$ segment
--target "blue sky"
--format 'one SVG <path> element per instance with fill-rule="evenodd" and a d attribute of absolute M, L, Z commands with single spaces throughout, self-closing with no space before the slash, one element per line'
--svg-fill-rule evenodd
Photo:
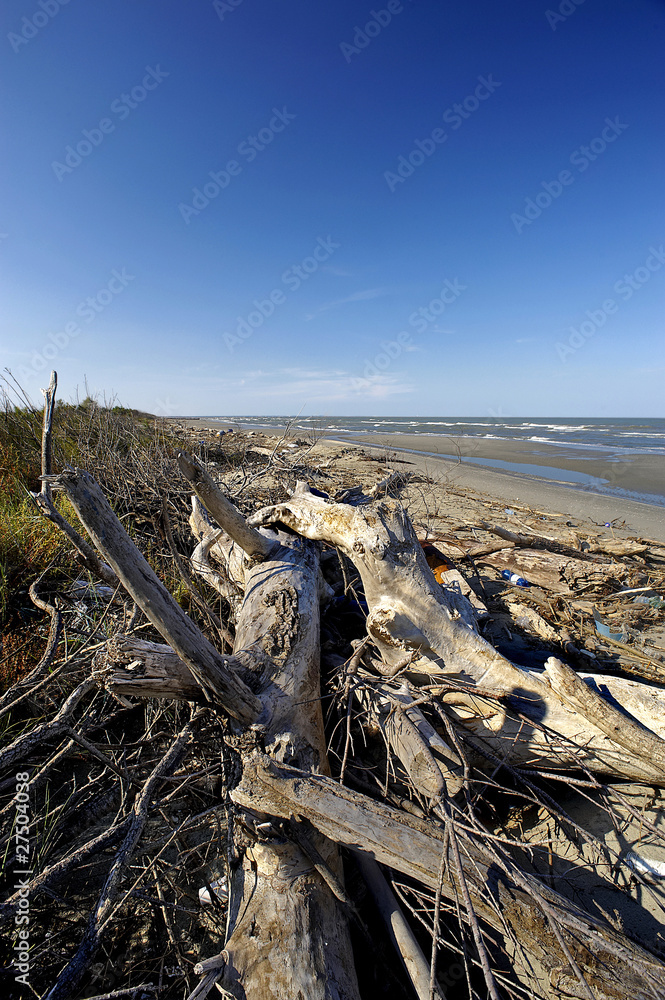
<path fill-rule="evenodd" d="M 0 254 L 3 269 L 0 356 L 35 399 L 55 366 L 65 399 L 87 382 L 93 392 L 116 394 L 121 403 L 164 414 L 291 414 L 663 416 L 665 187 L 663 183 L 665 87 L 665 4 L 651 0 L 582 0 L 449 3 L 432 0 L 392 0 L 365 5 L 357 0 L 159 0 L 5 0 L 2 11 L 5 155 L 1 173 Z"/>

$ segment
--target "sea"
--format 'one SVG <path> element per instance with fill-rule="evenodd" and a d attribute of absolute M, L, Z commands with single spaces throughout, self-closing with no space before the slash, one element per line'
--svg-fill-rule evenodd
<path fill-rule="evenodd" d="M 399 435 L 422 436 L 422 453 L 433 454 L 431 440 L 438 437 L 436 452 L 443 458 L 441 436 L 461 441 L 468 439 L 531 443 L 535 455 L 539 445 L 544 445 L 548 455 L 554 456 L 552 465 L 507 462 L 500 459 L 463 457 L 462 461 L 504 471 L 533 475 L 576 488 L 585 488 L 594 492 L 620 494 L 626 498 L 665 506 L 665 481 L 660 482 L 661 470 L 665 468 L 665 418 L 513 418 L 501 416 L 466 417 L 354 416 L 348 417 L 235 415 L 204 418 L 250 429 L 277 429 L 289 424 L 292 432 L 314 432 L 333 438 L 339 435 L 358 437 L 370 434 L 389 434 L 392 448 L 399 449 Z M 626 477 L 621 487 L 592 473 L 558 466 L 556 462 L 557 449 L 560 456 L 595 459 L 601 458 L 615 466 L 620 465 L 630 468 L 630 459 L 640 456 L 654 456 L 654 480 L 646 492 L 631 487 Z M 451 448 L 450 458 L 458 459 L 455 449 Z"/>
<path fill-rule="evenodd" d="M 460 418 L 444 417 L 337 417 L 239 416 L 218 416 L 209 419 L 239 423 L 249 428 L 284 427 L 288 421 L 294 429 L 324 431 L 328 433 L 368 433 L 442 435 L 529 441 L 587 448 L 627 449 L 631 452 L 665 454 L 665 418 L 619 418 L 615 419 L 591 418 L 587 419 L 479 417 Z"/>

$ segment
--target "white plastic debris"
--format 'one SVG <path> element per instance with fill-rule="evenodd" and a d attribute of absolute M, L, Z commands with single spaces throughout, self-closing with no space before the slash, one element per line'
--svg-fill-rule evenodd
<path fill-rule="evenodd" d="M 665 862 L 652 859 L 644 858 L 631 851 L 626 854 L 625 860 L 629 867 L 639 874 L 657 878 L 665 878 Z"/>
<path fill-rule="evenodd" d="M 219 901 L 224 902 L 228 900 L 228 884 L 226 875 L 209 883 L 215 895 Z M 201 906 L 205 906 L 212 905 L 213 900 L 210 895 L 208 888 L 206 886 L 199 888 L 199 902 Z"/>

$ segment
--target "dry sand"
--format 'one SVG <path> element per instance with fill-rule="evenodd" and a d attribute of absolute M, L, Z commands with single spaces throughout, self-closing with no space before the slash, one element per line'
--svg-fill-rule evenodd
<path fill-rule="evenodd" d="M 572 521 L 574 527 L 617 538 L 638 537 L 654 539 L 665 543 L 665 507 L 595 492 L 587 487 L 576 488 L 538 475 L 538 466 L 566 469 L 609 481 L 617 489 L 628 480 L 631 490 L 643 490 L 645 495 L 665 494 L 665 457 L 638 454 L 623 462 L 608 461 L 606 453 L 590 449 L 581 456 L 579 451 L 517 441 L 442 438 L 417 435 L 337 435 L 333 438 L 320 438 L 307 457 L 307 465 L 329 467 L 333 463 L 346 482 L 355 475 L 360 485 L 372 485 L 385 475 L 378 462 L 363 461 L 363 454 L 382 460 L 382 466 L 422 472 L 438 484 L 433 502 L 473 524 L 475 519 L 483 519 L 483 510 L 515 510 L 517 514 L 536 509 L 562 522 Z M 424 449 L 441 454 L 455 454 L 457 445 L 461 457 L 503 462 L 527 467 L 530 471 L 511 471 L 423 454 Z M 172 420 L 213 440 L 205 429 L 228 428 L 229 423 L 207 418 Z M 263 441 L 274 445 L 279 440 L 272 427 Z M 305 439 L 307 434 L 294 430 L 286 440 Z M 326 490 L 325 475 L 321 481 L 314 479 L 312 484 Z M 511 516 L 506 514 L 505 523 L 508 527 Z"/>

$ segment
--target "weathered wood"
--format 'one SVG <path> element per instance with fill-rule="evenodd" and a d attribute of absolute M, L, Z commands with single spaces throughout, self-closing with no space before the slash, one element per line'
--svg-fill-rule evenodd
<path fill-rule="evenodd" d="M 55 404 L 55 400 L 57 385 L 57 373 L 52 370 L 48 389 L 40 389 L 44 397 L 43 425 L 42 434 L 41 465 L 42 476 L 49 476 L 52 471 L 52 427 Z M 50 485 L 46 480 L 42 480 L 41 492 L 50 500 Z"/>
<path fill-rule="evenodd" d="M 648 545 L 644 542 L 632 539 L 597 539 L 589 543 L 589 551 L 593 553 L 600 553 L 612 556 L 620 557 L 642 555 L 648 551 Z"/>
<path fill-rule="evenodd" d="M 262 707 L 254 692 L 229 669 L 229 660 L 215 649 L 169 593 L 130 538 L 109 505 L 100 487 L 90 475 L 81 470 L 69 470 L 51 478 L 52 486 L 64 490 L 97 548 L 105 557 L 129 594 L 158 631 L 185 663 L 201 687 L 217 700 L 231 716 L 246 724 L 255 723 Z"/>
<path fill-rule="evenodd" d="M 418 1000 L 436 1000 L 444 995 L 437 988 L 432 996 L 430 989 L 430 965 L 425 958 L 414 934 L 405 918 L 393 893 L 386 881 L 377 863 L 364 852 L 355 851 L 353 855 L 385 924 L 390 938 L 401 959 L 413 985 Z"/>
<path fill-rule="evenodd" d="M 358 1000 L 355 972 L 343 903 L 330 888 L 341 881 L 341 862 L 336 844 L 314 831 L 311 835 L 311 856 L 276 828 L 260 839 L 253 838 L 244 851 L 241 865 L 231 873 L 226 964 L 219 985 L 233 996 L 245 1000 L 291 1000 L 299 996 L 311 1000 Z M 292 762 L 309 772 L 327 772 L 326 744 L 321 711 L 319 672 L 319 572 L 317 547 L 303 539 L 282 533 L 273 533 L 269 558 L 246 567 L 245 596 L 236 625 L 235 656 L 248 653 L 260 680 L 259 691 L 266 727 L 262 738 L 268 752 L 276 760 Z M 257 829 L 253 811 L 244 819 L 248 827 Z M 320 857 L 332 879 L 321 878 L 319 861 Z"/>
<path fill-rule="evenodd" d="M 118 634 L 108 641 L 106 656 L 97 656 L 96 665 L 103 672 L 105 688 L 118 697 L 162 698 L 185 701 L 207 701 L 206 696 L 201 686 L 193 677 L 188 667 L 168 645 L 138 639 L 134 636 Z"/>
<path fill-rule="evenodd" d="M 301 482 L 290 500 L 260 512 L 252 519 L 256 523 L 281 522 L 306 537 L 331 542 L 353 561 L 361 576 L 368 607 L 367 628 L 387 665 L 401 664 L 409 653 L 417 658 L 415 679 L 452 678 L 465 682 L 469 691 L 448 694 L 444 699 L 459 720 L 482 738 L 495 753 L 524 764 L 560 769 L 585 767 L 597 771 L 665 785 L 665 771 L 656 763 L 631 754 L 579 712 L 563 702 L 545 677 L 518 668 L 453 614 L 445 592 L 435 580 L 405 511 L 390 499 L 356 507 L 330 502 L 315 495 Z M 474 697 L 473 688 L 491 693 L 494 703 Z M 607 570 L 592 563 L 581 563 L 585 571 Z M 589 696 L 602 700 L 595 691 Z"/>
<path fill-rule="evenodd" d="M 238 543 L 249 556 L 258 559 L 264 559 L 269 555 L 271 547 L 267 539 L 259 532 L 249 526 L 243 516 L 231 502 L 226 498 L 213 478 L 186 453 L 180 452 L 177 457 L 179 467 L 183 475 L 191 484 L 197 495 L 212 516 L 234 541 Z"/>
<path fill-rule="evenodd" d="M 620 564 L 588 561 L 559 553 L 537 548 L 516 548 L 482 557 L 482 562 L 500 570 L 507 569 L 523 577 L 533 584 L 563 594 L 572 594 L 578 587 L 602 584 L 609 580 L 619 580 L 626 574 L 626 568 Z"/>
<path fill-rule="evenodd" d="M 388 746 L 402 764 L 416 789 L 431 804 L 435 805 L 447 796 L 454 796 L 463 785 L 463 767 L 457 753 L 445 743 L 419 710 L 405 685 L 396 689 L 374 682 L 370 686 L 359 685 L 355 690 L 355 695 L 370 724 L 379 728 Z"/>
<path fill-rule="evenodd" d="M 101 559 L 95 551 L 57 509 L 54 504 L 51 497 L 45 492 L 31 494 L 42 515 L 58 527 L 73 544 L 79 561 L 83 566 L 110 586 L 116 588 L 121 584 L 114 570 Z"/>
<path fill-rule="evenodd" d="M 235 543 L 224 530 L 213 525 L 205 508 L 197 496 L 192 495 L 192 512 L 188 521 L 193 533 L 199 542 L 190 559 L 193 571 L 202 577 L 236 609 L 242 601 L 242 586 L 244 582 L 244 566 L 246 555 L 243 549 Z M 224 568 L 225 572 L 220 572 L 212 566 L 209 560 L 210 553 L 214 555 Z"/>
<path fill-rule="evenodd" d="M 560 943 L 560 938 L 581 970 L 596 1000 L 651 1000 L 665 991 L 665 965 L 659 958 L 568 901 L 536 879 L 506 862 L 501 868 L 492 849 L 472 841 L 466 834 L 457 830 L 464 874 L 477 915 L 498 933 L 509 936 L 546 972 L 547 978 L 540 981 L 538 995 L 547 999 L 554 995 L 589 997 L 574 974 Z M 230 795 L 239 806 L 274 816 L 303 818 L 331 839 L 368 854 L 377 861 L 434 889 L 439 885 L 441 856 L 445 839 L 444 829 L 345 788 L 327 777 L 305 773 L 256 753 L 245 764 L 242 781 Z M 442 892 L 450 900 L 458 899 L 459 885 L 451 870 L 445 870 Z"/>
<path fill-rule="evenodd" d="M 665 741 L 646 728 L 636 723 L 605 700 L 594 696 L 592 689 L 585 684 L 572 669 L 554 657 L 550 657 L 545 663 L 545 672 L 555 692 L 570 706 L 600 729 L 616 743 L 633 755 L 655 765 L 665 774 Z"/>

